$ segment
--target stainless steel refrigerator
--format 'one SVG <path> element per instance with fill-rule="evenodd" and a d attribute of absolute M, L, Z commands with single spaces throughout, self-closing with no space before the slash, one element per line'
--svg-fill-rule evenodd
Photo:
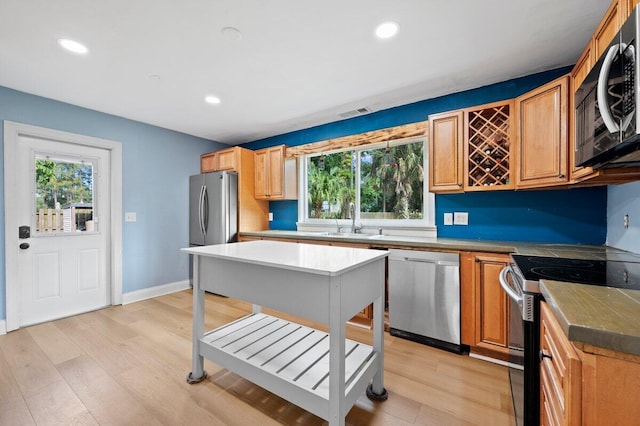
<path fill-rule="evenodd" d="M 199 246 L 228 243 L 237 241 L 238 225 L 237 203 L 238 193 L 238 181 L 236 173 L 224 172 L 215 172 L 190 176 L 189 212 L 190 222 L 190 231 L 189 242 L 191 246 Z"/>

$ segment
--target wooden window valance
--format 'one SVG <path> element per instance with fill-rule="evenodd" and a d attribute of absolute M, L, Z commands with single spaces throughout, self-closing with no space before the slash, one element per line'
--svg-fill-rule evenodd
<path fill-rule="evenodd" d="M 368 144 L 379 143 L 413 137 L 424 136 L 428 130 L 428 121 L 424 121 L 400 126 L 397 126 L 359 134 L 346 136 L 293 147 L 287 147 L 286 152 L 286 157 L 296 157 L 311 154 L 337 150 L 351 147 L 355 147 Z"/>

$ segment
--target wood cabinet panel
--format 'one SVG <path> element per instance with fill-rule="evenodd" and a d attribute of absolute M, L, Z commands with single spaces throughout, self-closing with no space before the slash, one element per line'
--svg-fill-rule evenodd
<path fill-rule="evenodd" d="M 470 346 L 472 352 L 502 360 L 508 360 L 508 333 L 509 303 L 508 297 L 499 284 L 499 273 L 510 260 L 508 255 L 491 253 L 461 252 L 460 256 L 461 264 L 461 342 Z"/>
<path fill-rule="evenodd" d="M 507 322 L 509 305 L 507 296 L 499 284 L 499 274 L 506 264 L 504 257 L 484 256 L 476 256 L 476 304 L 477 308 L 476 315 L 477 328 L 476 345 L 483 346 L 488 345 L 493 350 L 495 346 L 502 352 L 508 348 L 508 326 Z"/>
<path fill-rule="evenodd" d="M 262 149 L 255 152 L 255 197 L 259 199 L 275 200 L 284 199 L 297 199 L 297 160 L 294 158 L 285 159 L 285 145 L 278 146 Z"/>
<path fill-rule="evenodd" d="M 237 164 L 238 154 L 236 148 L 231 148 L 233 149 L 224 150 L 217 153 L 217 161 L 216 170 L 221 171 L 233 171 L 237 170 Z"/>
<path fill-rule="evenodd" d="M 618 32 L 627 16 L 626 12 L 625 1 L 623 0 L 614 0 L 606 12 L 595 31 L 592 40 L 592 47 L 595 60 L 594 62 L 603 55 L 605 50 Z"/>
<path fill-rule="evenodd" d="M 443 193 L 462 192 L 463 188 L 463 140 L 464 136 L 462 111 L 455 111 L 442 114 L 436 114 L 429 116 L 429 191 Z"/>
<path fill-rule="evenodd" d="M 517 157 L 516 178 L 516 188 L 541 187 L 567 184 L 569 179 L 568 168 L 568 77 L 564 76 L 540 87 L 517 98 L 515 102 L 516 110 Z"/>
<path fill-rule="evenodd" d="M 540 366 L 541 393 L 540 391 L 541 416 L 542 424 L 573 425 L 581 424 L 581 375 L 582 363 L 576 350 L 564 334 L 559 324 L 545 302 L 541 302 L 540 325 L 540 343 L 542 358 Z"/>
<path fill-rule="evenodd" d="M 209 153 L 207 154 L 203 154 L 201 157 L 201 173 L 207 173 L 212 172 L 216 170 L 216 162 L 217 158 L 215 154 L 216 153 Z"/>

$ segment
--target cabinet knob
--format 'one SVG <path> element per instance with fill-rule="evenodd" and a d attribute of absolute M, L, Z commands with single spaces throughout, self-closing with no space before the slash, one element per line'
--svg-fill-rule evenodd
<path fill-rule="evenodd" d="M 553 359 L 552 355 L 548 354 L 545 353 L 544 350 L 541 349 L 539 352 L 539 361 L 542 362 L 543 362 L 544 358 L 549 358 L 550 360 L 554 360 Z"/>
<path fill-rule="evenodd" d="M 558 178 L 565 178 L 565 175 L 561 173 L 558 175 Z"/>

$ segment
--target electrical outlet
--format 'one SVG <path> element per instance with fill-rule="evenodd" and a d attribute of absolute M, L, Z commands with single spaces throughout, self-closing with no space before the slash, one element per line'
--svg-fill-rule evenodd
<path fill-rule="evenodd" d="M 456 225 L 468 225 L 468 212 L 454 212 L 453 215 L 453 224 Z"/>
<path fill-rule="evenodd" d="M 629 227 L 629 214 L 625 214 L 624 217 L 623 225 L 625 229 L 628 229 Z"/>
<path fill-rule="evenodd" d="M 135 212 L 125 212 L 125 222 L 136 222 L 137 219 L 136 214 Z"/>
<path fill-rule="evenodd" d="M 269 212 L 268 216 L 268 220 L 271 221 L 273 221 L 273 213 L 271 212 Z"/>
<path fill-rule="evenodd" d="M 444 225 L 453 225 L 453 213 L 444 213 Z"/>

